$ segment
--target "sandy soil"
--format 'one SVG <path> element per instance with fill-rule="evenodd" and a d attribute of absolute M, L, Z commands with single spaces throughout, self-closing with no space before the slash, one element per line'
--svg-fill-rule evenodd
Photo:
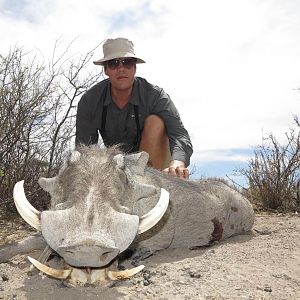
<path fill-rule="evenodd" d="M 15 257 L 8 263 L 0 264 L 0 299 L 126 299 L 281 299 L 300 299 L 300 218 L 298 214 L 284 215 L 278 215 L 257 214 L 254 229 L 252 234 L 233 237 L 225 241 L 209 247 L 203 247 L 195 250 L 183 249 L 168 249 L 157 253 L 143 262 L 145 269 L 129 280 L 114 282 L 95 287 L 67 287 L 63 282 L 40 274 L 28 276 L 29 263 L 24 255 Z M 1 243 L 18 239 L 29 234 L 28 226 L 0 221 L 0 233 Z M 37 257 L 39 253 L 32 253 L 32 257 Z"/>

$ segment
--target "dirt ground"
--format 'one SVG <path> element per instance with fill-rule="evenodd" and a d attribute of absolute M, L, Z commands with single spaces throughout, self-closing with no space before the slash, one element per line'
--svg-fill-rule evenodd
<path fill-rule="evenodd" d="M 0 299 L 100 299 L 234 299 L 300 299 L 300 215 L 296 214 L 257 214 L 254 228 L 252 234 L 236 236 L 215 245 L 194 250 L 186 249 L 168 249 L 157 253 L 142 262 L 146 269 L 129 280 L 113 282 L 94 287 L 67 287 L 64 282 L 39 274 L 28 276 L 29 263 L 25 255 L 14 257 L 10 262 L 0 264 Z M 0 244 L 19 239 L 30 234 L 29 227 L 15 223 L 8 223 L 0 219 Z M 31 253 L 32 257 L 37 257 L 39 253 Z"/>

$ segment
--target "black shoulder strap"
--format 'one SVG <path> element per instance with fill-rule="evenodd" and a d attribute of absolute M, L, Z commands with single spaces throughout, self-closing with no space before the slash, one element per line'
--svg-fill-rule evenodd
<path fill-rule="evenodd" d="M 102 102 L 102 110 L 101 123 L 101 127 L 99 131 L 100 131 L 101 135 L 105 132 L 106 121 L 107 113 L 107 107 L 108 106 L 104 105 L 108 91 L 109 87 L 109 84 L 105 89 L 103 95 L 100 95 L 100 97 L 103 97 L 100 102 Z"/>
<path fill-rule="evenodd" d="M 138 106 L 136 105 L 134 105 L 134 111 L 136 124 L 137 132 L 140 133 L 140 128 L 139 115 Z"/>
<path fill-rule="evenodd" d="M 135 151 L 137 151 L 138 150 L 141 136 L 140 124 L 139 119 L 139 115 L 138 106 L 136 105 L 134 105 L 134 112 L 136 124 L 137 136 L 136 134 L 134 149 L 135 147 Z"/>
<path fill-rule="evenodd" d="M 104 106 L 103 104 L 103 108 L 101 122 L 101 127 L 100 132 L 102 132 L 100 133 L 105 132 L 106 121 L 107 113 L 107 106 Z"/>

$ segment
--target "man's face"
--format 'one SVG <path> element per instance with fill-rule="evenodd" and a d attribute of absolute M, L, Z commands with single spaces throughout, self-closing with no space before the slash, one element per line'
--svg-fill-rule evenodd
<path fill-rule="evenodd" d="M 132 88 L 136 71 L 136 59 L 134 58 L 118 58 L 106 62 L 105 73 L 110 79 L 112 86 L 112 88 L 120 91 L 124 91 Z"/>

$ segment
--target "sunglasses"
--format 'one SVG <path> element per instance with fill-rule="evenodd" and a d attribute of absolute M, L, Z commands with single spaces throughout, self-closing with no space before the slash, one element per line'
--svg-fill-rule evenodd
<path fill-rule="evenodd" d="M 121 62 L 124 67 L 125 68 L 129 69 L 131 68 L 136 64 L 137 60 L 136 58 L 126 58 L 122 59 L 113 59 L 106 62 L 107 66 L 111 69 L 113 69 L 113 70 L 119 67 L 119 66 Z"/>

